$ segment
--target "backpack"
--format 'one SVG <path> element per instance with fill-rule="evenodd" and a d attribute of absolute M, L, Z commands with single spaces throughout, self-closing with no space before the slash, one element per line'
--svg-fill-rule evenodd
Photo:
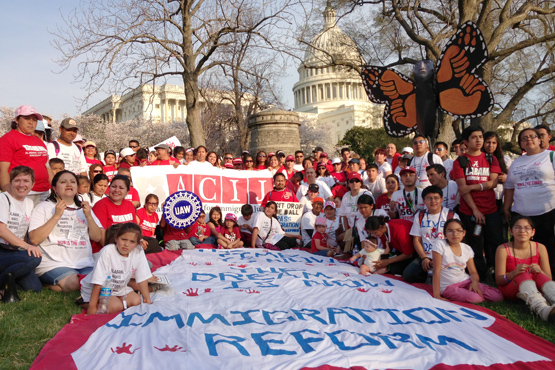
<path fill-rule="evenodd" d="M 464 173 L 466 172 L 466 167 L 468 166 L 469 162 L 469 158 L 465 156 L 458 156 L 456 160 L 458 161 Z M 487 153 L 485 153 L 486 158 L 489 164 L 490 168 L 493 160 L 493 156 L 491 154 Z"/>
<path fill-rule="evenodd" d="M 55 155 L 57 158 L 60 152 L 60 146 L 56 139 L 55 141 L 52 141 L 53 146 L 54 144 L 55 150 Z M 80 154 L 82 153 L 82 147 L 74 143 L 71 144 L 75 145 L 79 150 Z"/>

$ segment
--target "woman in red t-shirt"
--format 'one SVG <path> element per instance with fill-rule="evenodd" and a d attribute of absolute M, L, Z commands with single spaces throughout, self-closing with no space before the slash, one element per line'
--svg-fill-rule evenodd
<path fill-rule="evenodd" d="M 390 208 L 391 197 L 395 191 L 399 190 L 399 180 L 397 176 L 393 174 L 391 174 L 386 177 L 386 186 L 387 192 L 379 196 L 376 202 L 376 209 L 382 209 L 387 212 L 389 212 Z"/>
<path fill-rule="evenodd" d="M 118 168 L 116 162 L 116 153 L 112 150 L 107 150 L 104 155 L 105 166 L 103 168 L 104 172 L 107 176 L 110 181 L 111 181 L 113 177 L 117 174 L 117 170 Z"/>
<path fill-rule="evenodd" d="M 256 162 L 255 169 L 259 170 L 263 170 L 267 168 L 269 164 L 268 159 L 267 153 L 263 151 L 259 151 L 256 155 Z"/>
<path fill-rule="evenodd" d="M 154 194 L 148 194 L 145 199 L 145 203 L 144 207 L 137 210 L 136 215 L 137 222 L 142 230 L 143 239 L 148 243 L 148 246 L 144 253 L 153 253 L 160 252 L 161 248 L 158 241 L 155 236 L 156 227 L 159 221 L 159 216 L 156 211 L 159 204 L 159 198 Z"/>

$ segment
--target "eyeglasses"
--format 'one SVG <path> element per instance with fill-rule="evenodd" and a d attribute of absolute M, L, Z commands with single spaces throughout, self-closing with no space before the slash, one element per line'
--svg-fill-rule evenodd
<path fill-rule="evenodd" d="M 462 229 L 449 229 L 445 231 L 447 232 L 445 233 L 450 234 L 459 234 L 459 235 L 463 233 L 465 231 Z"/>
<path fill-rule="evenodd" d="M 517 225 L 513 226 L 513 229 L 517 231 L 524 231 L 528 233 L 532 231 L 534 229 L 530 226 L 522 226 Z"/>
<path fill-rule="evenodd" d="M 533 135 L 525 136 L 521 137 L 521 141 L 533 140 L 538 138 L 538 136 L 534 134 L 531 134 Z"/>
<path fill-rule="evenodd" d="M 435 148 L 434 151 L 442 151 L 446 149 L 443 148 Z"/>
<path fill-rule="evenodd" d="M 356 179 L 351 179 L 353 180 L 349 180 L 349 183 L 361 182 L 360 180 Z"/>
<path fill-rule="evenodd" d="M 233 157 L 226 157 L 223 159 L 228 160 L 233 160 Z"/>
<path fill-rule="evenodd" d="M 134 149 L 135 148 L 139 148 L 139 146 L 138 146 L 134 145 L 136 146 L 131 146 L 129 147 Z"/>
<path fill-rule="evenodd" d="M 261 157 L 268 157 L 265 155 L 261 154 L 257 156 L 260 158 Z"/>
<path fill-rule="evenodd" d="M 96 170 L 92 171 L 93 173 L 97 174 L 102 173 L 102 170 Z"/>
<path fill-rule="evenodd" d="M 245 163 L 253 163 L 253 160 L 246 160 Z"/>
<path fill-rule="evenodd" d="M 157 203 L 153 202 L 148 202 L 145 204 L 150 205 L 158 206 L 159 203 L 155 202 Z"/>
<path fill-rule="evenodd" d="M 427 141 L 423 140 L 414 140 L 413 143 L 414 145 L 419 144 L 423 144 Z"/>

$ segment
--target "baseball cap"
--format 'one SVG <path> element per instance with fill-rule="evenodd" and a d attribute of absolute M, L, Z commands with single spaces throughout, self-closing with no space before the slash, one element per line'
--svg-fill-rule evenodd
<path fill-rule="evenodd" d="M 35 131 L 43 132 L 43 133 L 45 132 L 45 128 L 44 121 L 42 120 L 38 120 L 37 123 L 37 127 L 36 125 Z"/>
<path fill-rule="evenodd" d="M 76 122 L 73 118 L 66 118 L 61 122 L 60 126 L 65 129 L 67 129 L 67 130 L 76 128 L 78 129 Z"/>
<path fill-rule="evenodd" d="M 353 163 L 360 164 L 360 161 L 358 160 L 359 159 L 353 158 L 349 160 L 349 163 Z"/>
<path fill-rule="evenodd" d="M 315 226 L 327 226 L 326 219 L 325 217 L 317 217 L 315 222 Z"/>
<path fill-rule="evenodd" d="M 348 174 L 348 180 L 357 179 L 361 181 L 362 181 L 361 175 L 357 172 L 352 172 Z"/>
<path fill-rule="evenodd" d="M 232 162 L 233 165 L 237 164 L 241 164 L 243 163 L 241 158 L 234 158 Z"/>
<path fill-rule="evenodd" d="M 286 161 L 294 161 L 295 159 L 293 155 L 289 155 L 286 157 Z"/>
<path fill-rule="evenodd" d="M 333 157 L 332 164 L 341 164 L 341 159 L 337 157 L 335 157 L 334 159 Z"/>
<path fill-rule="evenodd" d="M 324 205 L 324 209 L 328 207 L 329 206 L 333 208 L 334 209 L 336 209 L 336 205 L 335 202 L 329 200 L 327 201 L 326 201 Z"/>
<path fill-rule="evenodd" d="M 224 167 L 229 169 L 233 169 L 234 167 L 232 163 L 226 163 L 225 165 L 224 163 Z"/>
<path fill-rule="evenodd" d="M 242 155 L 249 154 L 251 153 L 247 150 L 243 150 L 245 151 L 242 151 Z"/>
<path fill-rule="evenodd" d="M 320 203 L 324 204 L 324 202 L 323 198 L 319 197 L 316 197 L 312 202 L 313 204 L 317 202 L 322 202 Z"/>
<path fill-rule="evenodd" d="M 85 142 L 85 141 L 81 135 L 79 134 L 77 134 L 75 138 L 72 142 L 74 143 L 81 142 Z"/>
<path fill-rule="evenodd" d="M 225 220 L 231 220 L 236 222 L 237 220 L 237 216 L 232 213 L 227 213 L 225 217 Z"/>
<path fill-rule="evenodd" d="M 87 141 L 86 143 L 85 141 L 84 147 L 91 146 L 95 147 L 96 149 L 96 145 L 95 143 L 91 141 Z"/>
<path fill-rule="evenodd" d="M 268 153 L 268 158 L 277 155 L 273 152 L 269 152 L 271 153 Z"/>
<path fill-rule="evenodd" d="M 400 171 L 400 175 L 402 175 L 402 174 L 407 172 L 411 172 L 416 174 L 417 173 L 415 169 L 416 168 L 410 167 L 412 166 L 408 166 L 404 168 Z"/>
<path fill-rule="evenodd" d="M 184 151 L 188 153 L 190 153 L 188 152 L 193 153 L 195 149 L 195 148 L 189 148 Z"/>
<path fill-rule="evenodd" d="M 321 162 L 320 161 L 317 165 L 317 168 L 322 167 L 327 168 L 326 164 Z"/>
<path fill-rule="evenodd" d="M 278 150 L 276 153 L 277 156 L 280 157 L 285 157 L 285 154 L 282 150 Z"/>
<path fill-rule="evenodd" d="M 401 153 L 406 152 L 408 152 L 412 154 L 413 153 L 413 149 L 410 147 L 404 147 L 401 152 Z"/>
<path fill-rule="evenodd" d="M 169 145 L 165 144 L 160 144 L 154 147 L 155 151 L 157 149 L 164 149 L 168 151 L 169 153 L 170 149 Z"/>
<path fill-rule="evenodd" d="M 104 156 L 108 156 L 106 155 L 111 154 L 115 156 L 116 156 L 116 154 L 114 150 L 106 150 L 104 154 Z"/>
<path fill-rule="evenodd" d="M 328 154 L 326 152 L 322 152 L 320 155 L 320 157 L 329 158 Z"/>
<path fill-rule="evenodd" d="M 409 154 L 405 154 L 401 156 L 401 158 L 411 160 L 413 157 L 413 155 Z"/>
<path fill-rule="evenodd" d="M 308 191 L 319 192 L 319 185 L 317 184 L 310 184 L 308 187 Z"/>
<path fill-rule="evenodd" d="M 16 117 L 21 116 L 26 116 L 35 115 L 38 121 L 39 120 L 43 120 L 43 116 L 36 111 L 32 106 L 28 105 L 24 105 L 17 108 L 15 114 Z"/>
<path fill-rule="evenodd" d="M 321 147 L 317 147 L 311 152 L 315 153 L 319 151 L 322 152 L 323 152 L 323 148 Z"/>
<path fill-rule="evenodd" d="M 120 156 L 123 158 L 130 155 L 134 155 L 135 153 L 132 148 L 128 147 L 123 149 L 122 149 L 120 153 Z"/>

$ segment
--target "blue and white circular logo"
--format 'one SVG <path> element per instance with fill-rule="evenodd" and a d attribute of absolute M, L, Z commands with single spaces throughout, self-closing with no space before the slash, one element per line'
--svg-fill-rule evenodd
<path fill-rule="evenodd" d="M 167 198 L 167 199 L 163 208 L 163 214 L 166 222 L 174 228 L 183 229 L 193 224 L 198 218 L 202 210 L 202 203 L 199 197 L 194 193 L 187 191 L 178 191 Z"/>

